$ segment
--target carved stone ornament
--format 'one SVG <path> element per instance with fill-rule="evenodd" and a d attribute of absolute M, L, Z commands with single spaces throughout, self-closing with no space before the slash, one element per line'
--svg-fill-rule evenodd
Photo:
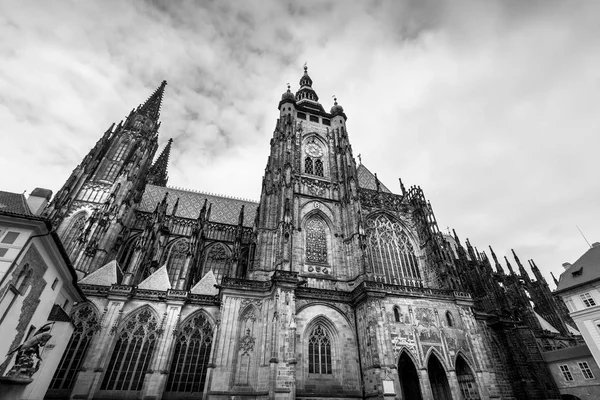
<path fill-rule="evenodd" d="M 251 336 L 250 329 L 247 329 L 245 335 L 240 338 L 239 342 L 239 346 L 240 350 L 242 353 L 242 355 L 248 355 L 248 353 L 254 350 L 255 340 L 255 338 Z"/>

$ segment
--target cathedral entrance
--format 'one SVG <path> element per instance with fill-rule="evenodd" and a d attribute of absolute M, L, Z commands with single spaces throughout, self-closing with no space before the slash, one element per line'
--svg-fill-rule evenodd
<path fill-rule="evenodd" d="M 452 400 L 452 398 L 448 382 L 445 371 L 442 365 L 436 356 L 432 353 L 429 357 L 429 360 L 427 366 L 428 374 L 433 395 L 434 400 Z"/>
<path fill-rule="evenodd" d="M 456 362 L 456 371 L 457 377 L 459 384 L 460 389 L 463 396 L 464 400 L 479 400 L 480 398 L 477 387 L 475 377 L 471 369 L 462 356 L 458 355 Z"/>
<path fill-rule="evenodd" d="M 406 352 L 402 352 L 399 361 L 398 367 L 399 377 L 402 393 L 402 400 L 422 400 L 418 375 L 416 368 L 411 358 Z"/>

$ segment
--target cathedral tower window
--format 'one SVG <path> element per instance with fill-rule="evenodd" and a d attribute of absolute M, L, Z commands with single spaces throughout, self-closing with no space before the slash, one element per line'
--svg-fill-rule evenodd
<path fill-rule="evenodd" d="M 400 313 L 398 307 L 394 307 L 393 312 L 394 310 L 394 318 L 395 322 L 401 322 Z"/>
<path fill-rule="evenodd" d="M 148 369 L 149 364 L 152 357 L 158 334 L 158 323 L 156 318 L 150 310 L 146 308 L 127 320 L 120 332 L 114 348 L 101 386 L 101 390 L 113 390 L 138 391 L 142 389 L 145 374 Z"/>
<path fill-rule="evenodd" d="M 185 238 L 174 243 L 171 247 L 168 256 L 167 269 L 170 281 L 172 286 L 175 287 L 178 280 L 182 278 L 181 273 L 185 264 L 189 247 L 189 242 Z"/>
<path fill-rule="evenodd" d="M 315 175 L 322 177 L 324 176 L 324 172 L 323 163 L 320 159 L 316 159 L 318 160 L 315 160 Z"/>
<path fill-rule="evenodd" d="M 313 263 L 328 263 L 327 235 L 327 231 L 328 227 L 323 219 L 316 216 L 314 216 L 307 220 L 305 227 L 306 237 L 306 261 Z"/>
<path fill-rule="evenodd" d="M 69 391 L 73 388 L 77 373 L 80 369 L 91 340 L 94 334 L 99 328 L 98 318 L 92 306 L 86 304 L 74 311 L 72 318 L 75 328 L 55 372 L 49 387 L 50 391 Z"/>
<path fill-rule="evenodd" d="M 71 251 L 76 245 L 76 241 L 79 236 L 83 231 L 87 217 L 87 214 L 84 212 L 79 212 L 72 217 L 67 229 L 65 231 L 62 238 L 62 242 L 64 245 L 67 252 Z"/>
<path fill-rule="evenodd" d="M 423 286 L 413 245 L 407 234 L 401 224 L 392 220 L 384 215 L 380 214 L 374 218 L 367 219 L 367 250 L 368 260 L 373 268 L 374 273 L 387 283 L 409 286 Z"/>
<path fill-rule="evenodd" d="M 209 248 L 206 254 L 202 276 L 204 276 L 211 269 L 216 279 L 219 284 L 224 276 L 228 276 L 231 263 L 231 252 L 229 248 L 222 244 L 218 243 L 209 247 Z"/>
<path fill-rule="evenodd" d="M 445 315 L 446 315 L 446 319 L 447 325 L 448 327 L 452 327 L 454 326 L 454 322 L 452 314 L 450 311 L 447 311 Z"/>
<path fill-rule="evenodd" d="M 308 342 L 308 357 L 309 373 L 320 374 L 332 374 L 331 351 L 331 339 L 327 333 L 319 323 L 313 330 L 310 335 Z"/>
<path fill-rule="evenodd" d="M 196 314 L 176 332 L 175 349 L 166 387 L 166 391 L 171 392 L 189 392 L 202 393 L 204 389 L 212 343 L 213 330 L 210 324 L 203 314 Z"/>
<path fill-rule="evenodd" d="M 125 140 L 120 143 L 119 146 L 115 152 L 114 157 L 113 155 L 113 160 L 118 161 L 122 160 L 126 151 L 128 147 L 129 143 Z"/>
<path fill-rule="evenodd" d="M 313 162 L 311 158 L 310 157 L 306 157 L 305 160 L 305 173 L 308 174 L 313 174 Z"/>

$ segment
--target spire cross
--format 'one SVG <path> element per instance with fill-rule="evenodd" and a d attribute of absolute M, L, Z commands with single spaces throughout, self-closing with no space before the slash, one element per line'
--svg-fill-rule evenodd
<path fill-rule="evenodd" d="M 362 164 L 362 158 L 360 152 L 357 156 L 358 160 L 359 158 L 359 163 Z"/>
<path fill-rule="evenodd" d="M 336 95 L 332 95 L 332 97 L 334 100 L 334 105 L 337 105 L 337 99 Z"/>
<path fill-rule="evenodd" d="M 307 63 L 305 60 L 304 66 L 303 66 L 305 74 L 307 73 Z"/>

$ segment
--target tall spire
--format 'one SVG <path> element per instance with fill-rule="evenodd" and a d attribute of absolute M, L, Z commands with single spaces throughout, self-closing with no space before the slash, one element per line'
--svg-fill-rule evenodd
<path fill-rule="evenodd" d="M 155 121 L 158 121 L 160 114 L 160 110 L 164 91 L 167 83 L 164 79 L 161 84 L 139 109 L 140 112 Z"/>
<path fill-rule="evenodd" d="M 296 94 L 296 100 L 298 105 L 303 105 L 306 107 L 323 112 L 325 111 L 320 103 L 318 102 L 319 98 L 312 86 L 313 81 L 308 74 L 307 70 L 307 66 L 305 63 L 304 68 L 304 73 L 299 82 L 300 87 Z"/>
<path fill-rule="evenodd" d="M 168 163 L 170 154 L 171 146 L 173 139 L 171 138 L 159 156 L 154 163 L 150 168 L 148 172 L 148 183 L 158 186 L 166 186 L 168 179 Z"/>

